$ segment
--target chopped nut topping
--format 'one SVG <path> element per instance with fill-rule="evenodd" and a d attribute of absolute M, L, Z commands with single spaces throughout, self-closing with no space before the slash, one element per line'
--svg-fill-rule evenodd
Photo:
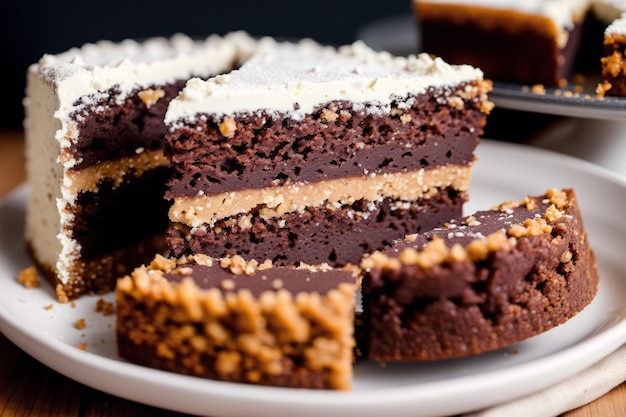
<path fill-rule="evenodd" d="M 138 93 L 138 96 L 146 106 L 148 108 L 149 108 L 165 96 L 165 91 L 160 88 L 156 89 L 147 89 L 142 91 Z"/>
<path fill-rule="evenodd" d="M 236 123 L 234 119 L 230 118 L 225 118 L 219 125 L 219 130 L 222 135 L 229 138 L 234 136 L 237 129 Z"/>
<path fill-rule="evenodd" d="M 323 109 L 320 116 L 322 120 L 329 122 L 335 122 L 339 117 L 339 115 L 334 111 L 327 109 Z"/>
<path fill-rule="evenodd" d="M 247 261 L 239 255 L 236 255 L 230 258 L 222 258 L 219 265 L 223 268 L 228 269 L 234 274 L 238 275 L 243 274 L 250 275 L 254 274 L 258 267 L 258 261 L 254 260 Z"/>

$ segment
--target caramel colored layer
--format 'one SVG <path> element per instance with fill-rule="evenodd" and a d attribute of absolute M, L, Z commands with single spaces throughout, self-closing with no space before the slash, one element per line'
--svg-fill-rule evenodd
<path fill-rule="evenodd" d="M 375 201 L 387 197 L 409 201 L 430 197 L 442 188 L 451 187 L 460 191 L 466 191 L 469 187 L 471 176 L 472 164 L 467 165 L 451 165 L 429 170 L 422 169 L 410 172 L 336 179 L 307 184 L 292 184 L 279 187 L 246 190 L 221 194 L 213 196 L 176 197 L 169 213 L 170 221 L 184 224 L 193 227 L 197 227 L 203 224 L 213 225 L 216 221 L 261 207 L 261 215 L 266 218 L 278 217 L 286 213 L 299 211 L 309 207 L 317 207 L 327 204 L 342 206 L 351 204 L 361 199 Z"/>
<path fill-rule="evenodd" d="M 146 151 L 140 151 L 137 155 L 104 162 L 74 171 L 74 170 L 67 172 L 68 186 L 71 193 L 75 195 L 81 192 L 94 191 L 98 191 L 98 184 L 104 179 L 110 179 L 114 181 L 115 186 L 119 186 L 129 174 L 139 177 L 145 172 L 161 166 L 167 166 L 169 163 L 162 150 Z"/>

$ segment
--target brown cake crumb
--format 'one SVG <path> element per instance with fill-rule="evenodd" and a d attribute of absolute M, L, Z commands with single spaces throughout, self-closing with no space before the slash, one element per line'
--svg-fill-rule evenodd
<path fill-rule="evenodd" d="M 18 282 L 22 284 L 26 288 L 30 288 L 28 289 L 39 287 L 39 280 L 34 266 L 32 266 L 27 268 L 20 271 L 18 277 Z"/>
<path fill-rule="evenodd" d="M 540 84 L 536 84 L 531 87 L 531 92 L 534 94 L 540 95 L 544 95 L 546 94 L 546 90 L 544 85 Z"/>
<path fill-rule="evenodd" d="M 82 350 L 85 351 L 87 350 L 87 343 L 85 342 L 82 342 L 78 343 L 77 347 Z"/>
<path fill-rule="evenodd" d="M 86 323 L 84 318 L 79 318 L 75 323 L 75 328 L 79 330 L 81 330 L 85 328 L 86 327 Z"/>
<path fill-rule="evenodd" d="M 53 306 L 53 304 L 49 304 L 49 305 L 44 306 L 44 310 L 48 311 L 52 310 Z"/>
<path fill-rule="evenodd" d="M 105 300 L 101 298 L 97 301 L 95 311 L 101 313 L 105 316 L 108 316 L 114 313 L 114 304 L 110 302 L 105 301 Z"/>

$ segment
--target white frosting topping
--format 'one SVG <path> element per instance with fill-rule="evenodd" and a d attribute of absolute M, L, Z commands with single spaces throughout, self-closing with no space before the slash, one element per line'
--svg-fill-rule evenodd
<path fill-rule="evenodd" d="M 574 27 L 576 17 L 582 17 L 585 11 L 589 6 L 591 0 L 427 0 L 428 3 L 457 4 L 471 6 L 475 6 L 518 11 L 522 13 L 547 17 L 552 20 L 558 27 L 569 30 Z"/>
<path fill-rule="evenodd" d="M 605 33 L 608 34 L 621 35 L 625 35 L 626 37 L 626 13 L 623 13 L 620 18 L 615 20 L 606 28 Z"/>
<path fill-rule="evenodd" d="M 376 52 L 360 42 L 338 48 L 324 47 L 310 41 L 304 41 L 296 44 L 282 44 L 277 47 L 254 56 L 238 70 L 205 81 L 198 79 L 190 80 L 179 96 L 170 103 L 165 121 L 170 125 L 179 120 L 193 119 L 198 114 L 233 115 L 237 113 L 251 113 L 259 110 L 287 113 L 293 118 L 300 119 L 319 105 L 335 100 L 344 100 L 358 104 L 368 104 L 367 110 L 374 112 L 390 112 L 389 105 L 393 99 L 423 92 L 430 87 L 453 85 L 466 81 L 482 78 L 482 71 L 469 66 L 452 66 L 437 58 L 433 59 L 427 54 L 405 57 L 396 57 L 384 52 Z"/>
<path fill-rule="evenodd" d="M 256 42 L 243 32 L 234 32 L 222 38 L 213 36 L 201 41 L 195 41 L 184 35 L 175 35 L 171 39 L 161 38 L 152 38 L 142 42 L 127 40 L 117 44 L 107 41 L 82 46 L 57 55 L 45 55 L 38 63 L 31 66 L 28 71 L 36 74 L 52 86 L 57 97 L 57 107 L 49 110 L 63 124 L 54 137 L 65 147 L 69 146 L 67 139 L 72 140 L 78 132 L 72 128 L 69 115 L 81 108 L 76 107 L 76 100 L 91 95 L 96 99 L 113 86 L 120 90 L 119 100 L 123 100 L 130 91 L 155 84 L 160 85 L 200 74 L 219 73 L 230 70 L 236 59 L 250 54 Z"/>

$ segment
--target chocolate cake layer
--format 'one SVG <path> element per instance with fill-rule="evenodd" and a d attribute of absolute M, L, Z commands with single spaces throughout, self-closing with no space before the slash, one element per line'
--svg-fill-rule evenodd
<path fill-rule="evenodd" d="M 398 248 L 372 257 L 363 281 L 364 320 L 369 341 L 361 350 L 371 359 L 382 361 L 415 360 L 435 360 L 468 356 L 506 347 L 552 328 L 570 319 L 591 302 L 597 291 L 598 278 L 594 254 L 588 244 L 574 195 L 567 189 L 567 199 L 555 194 L 548 209 L 543 197 L 531 199 L 529 207 L 501 208 L 498 213 L 479 213 L 460 220 L 440 230 L 397 243 Z"/>
<path fill-rule="evenodd" d="M 154 86 L 131 92 L 120 102 L 120 91 L 114 87 L 96 96 L 81 97 L 77 104 L 78 110 L 70 116 L 77 121 L 79 133 L 77 138 L 68 149 L 77 162 L 73 169 L 78 169 L 95 165 L 102 162 L 136 154 L 138 150 L 153 150 L 162 149 L 164 145 L 165 126 L 163 118 L 169 103 L 184 85 L 185 79 L 175 83 L 158 86 Z"/>
<path fill-rule="evenodd" d="M 127 246 L 131 246 L 165 230 L 168 223 L 167 211 L 170 203 L 163 198 L 166 181 L 169 175 L 169 168 L 164 166 L 149 171 L 138 177 L 133 176 L 131 171 L 125 181 L 118 185 L 106 178 L 98 183 L 97 192 L 90 191 L 78 193 L 75 208 L 76 212 L 72 226 L 72 236 L 81 247 L 81 258 L 87 260 Z"/>
<path fill-rule="evenodd" d="M 188 258 L 176 259 L 157 258 L 146 267 L 137 268 L 132 274 L 119 280 L 116 290 L 117 318 L 116 327 L 118 351 L 121 357 L 138 364 L 179 373 L 224 381 L 288 387 L 348 390 L 351 384 L 354 342 L 353 332 L 356 277 L 349 271 L 309 268 L 282 270 L 266 263 L 246 262 L 239 257 L 214 260 L 196 255 Z M 266 288 L 257 293 L 253 283 L 250 289 L 246 281 L 263 281 Z"/>
<path fill-rule="evenodd" d="M 57 300 L 64 303 L 86 294 L 106 294 L 114 289 L 118 278 L 129 273 L 139 265 L 147 263 L 153 258 L 155 253 L 165 253 L 167 249 L 162 235 L 148 237 L 142 241 L 105 254 L 93 256 L 89 258 L 76 260 L 69 271 L 70 279 L 64 283 L 59 282 L 56 267 L 41 263 L 33 255 L 32 247 L 28 244 L 27 249 L 38 269 L 55 290 Z"/>
<path fill-rule="evenodd" d="M 310 207 L 301 212 L 284 213 L 280 218 L 265 218 L 258 212 L 225 219 L 216 223 L 215 227 L 194 229 L 179 223 L 172 224 L 167 231 L 167 243 L 174 256 L 197 253 L 218 257 L 239 254 L 248 259 L 271 259 L 278 264 L 288 264 L 301 261 L 311 264 L 328 263 L 332 265 L 344 265 L 348 263 L 358 263 L 364 253 L 369 253 L 391 243 L 396 238 L 408 234 L 430 229 L 460 215 L 466 195 L 454 189 L 445 189 L 430 198 L 411 202 L 397 201 L 387 198 L 380 202 L 358 201 L 350 206 L 331 209 L 324 207 Z"/>
<path fill-rule="evenodd" d="M 213 120 L 208 117 L 198 117 L 195 122 L 168 135 L 166 154 L 173 162 L 173 178 L 169 181 L 167 197 L 217 194 L 245 189 L 279 186 L 291 182 L 310 182 L 384 172 L 393 173 L 448 164 L 467 164 L 473 160 L 473 153 L 486 120 L 486 114 L 480 110 L 481 104 L 476 97 L 455 109 L 436 97 L 450 94 L 448 89 L 431 89 L 427 93 L 418 95 L 410 109 L 392 111 L 392 117 L 379 117 L 354 110 L 349 102 L 334 102 L 323 106 L 300 122 L 283 115 L 277 117 L 261 112 L 233 118 L 237 134 L 228 138 L 220 132 L 221 120 Z M 473 85 L 469 83 L 454 87 L 458 92 Z M 475 130 L 468 130 L 468 126 L 476 126 Z"/>
<path fill-rule="evenodd" d="M 558 45 L 560 35 L 556 29 L 550 30 L 549 20 L 539 16 L 525 15 L 505 10 L 492 10 L 486 9 L 472 13 L 459 7 L 450 6 L 450 11 L 446 12 L 444 6 L 440 5 L 431 7 L 442 9 L 432 12 L 424 10 L 432 6 L 423 6 L 422 10 L 418 0 L 416 16 L 420 24 L 422 50 L 440 56 L 448 62 L 459 64 L 468 64 L 481 68 L 487 78 L 498 80 L 550 86 L 557 86 L 560 80 L 568 78 L 572 73 L 577 59 L 576 55 L 582 36 L 583 23 L 577 24 L 567 33 L 567 43 L 562 47 Z"/>

